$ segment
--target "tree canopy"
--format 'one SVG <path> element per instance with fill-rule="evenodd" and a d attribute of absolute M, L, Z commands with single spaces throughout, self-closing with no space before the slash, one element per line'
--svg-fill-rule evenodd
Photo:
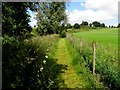
<path fill-rule="evenodd" d="M 42 2 L 39 4 L 39 8 L 37 14 L 37 20 L 38 30 L 37 30 L 40 35 L 47 34 L 60 33 L 60 29 L 61 30 L 63 29 L 60 27 L 65 26 L 62 24 L 65 24 L 67 20 L 67 17 L 65 11 L 66 7 L 65 2 Z"/>
<path fill-rule="evenodd" d="M 86 26 L 88 26 L 88 22 L 86 21 L 82 21 L 81 25 Z"/>
<path fill-rule="evenodd" d="M 120 28 L 120 22 L 117 27 Z"/>
<path fill-rule="evenodd" d="M 101 24 L 99 23 L 101 22 L 95 21 L 92 23 L 94 27 L 100 27 Z"/>
<path fill-rule="evenodd" d="M 31 31 L 31 28 L 29 24 L 27 23 L 30 22 L 30 16 L 27 12 L 28 8 L 29 9 L 33 11 L 37 10 L 37 6 L 35 5 L 38 3 L 26 2 L 21 3 L 17 2 L 11 2 L 13 3 L 8 2 L 4 2 L 3 4 L 2 2 L 2 20 L 3 18 L 2 23 L 2 27 L 3 25 L 2 30 L 3 28 L 2 32 L 3 38 L 5 34 L 6 35 L 7 35 L 11 37 L 12 37 L 12 36 L 16 38 L 20 37 L 22 38 L 24 37 L 26 33 Z"/>
<path fill-rule="evenodd" d="M 105 27 L 105 24 L 103 23 L 102 22 L 101 27 Z"/>
<path fill-rule="evenodd" d="M 80 25 L 77 23 L 75 23 L 73 27 L 76 29 L 80 28 Z"/>
<path fill-rule="evenodd" d="M 73 28 L 71 27 L 73 26 L 69 23 L 67 23 L 67 27 L 66 25 L 67 29 Z"/>

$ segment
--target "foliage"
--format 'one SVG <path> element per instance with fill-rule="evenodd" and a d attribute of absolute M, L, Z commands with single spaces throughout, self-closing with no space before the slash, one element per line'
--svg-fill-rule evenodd
<path fill-rule="evenodd" d="M 92 23 L 90 23 L 89 26 L 92 27 Z"/>
<path fill-rule="evenodd" d="M 36 41 L 39 38 L 35 39 L 34 38 L 30 40 L 27 39 L 23 41 L 19 42 L 16 39 L 5 36 L 5 38 L 3 40 L 3 62 L 2 66 L 4 67 L 3 70 L 3 89 L 14 88 L 23 88 L 28 90 L 29 89 L 36 89 L 54 88 L 58 88 L 59 86 L 59 84 L 64 84 L 62 80 L 63 79 L 56 79 L 60 72 L 61 73 L 64 68 L 65 70 L 65 66 L 60 64 L 57 64 L 55 60 L 51 58 L 47 55 L 48 51 L 48 48 L 49 50 L 51 46 L 51 42 L 54 42 L 58 39 L 52 36 L 48 36 L 45 40 L 44 36 L 42 39 L 39 39 L 39 42 L 36 43 Z M 48 42 L 48 38 L 50 39 Z M 43 42 L 42 40 L 43 38 Z"/>
<path fill-rule="evenodd" d="M 101 22 L 95 21 L 92 23 L 94 27 L 100 27 L 100 23 Z"/>
<path fill-rule="evenodd" d="M 105 27 L 105 24 L 103 22 L 100 27 Z"/>
<path fill-rule="evenodd" d="M 76 29 L 80 28 L 80 25 L 77 23 L 75 23 L 73 27 Z"/>
<path fill-rule="evenodd" d="M 66 23 L 66 18 L 67 20 L 65 11 L 66 7 L 65 2 L 40 2 L 38 7 L 39 7 L 37 15 L 37 18 L 36 18 L 38 22 L 37 25 L 38 23 L 38 30 L 37 30 L 40 35 L 58 33 L 56 34 L 60 33 L 60 32 L 62 25 L 62 24 Z"/>
<path fill-rule="evenodd" d="M 117 27 L 120 28 L 120 22 Z"/>
<path fill-rule="evenodd" d="M 11 2 L 4 2 L 3 4 L 2 2 L 3 12 L 3 16 L 2 14 L 3 21 L 2 19 L 3 27 L 3 40 L 2 47 L 3 51 L 2 58 L 3 56 L 2 66 L 5 68 L 2 68 L 3 84 L 3 89 L 15 88 L 17 89 L 21 88 L 26 90 L 33 89 L 58 88 L 59 86 L 59 84 L 64 84 L 63 80 L 60 78 L 59 80 L 57 77 L 62 71 L 62 70 L 66 68 L 64 65 L 59 64 L 58 65 L 54 59 L 49 57 L 48 54 L 49 50 L 52 45 L 52 43 L 57 41 L 58 39 L 55 35 L 43 37 L 32 37 L 36 34 L 35 32 L 36 28 L 31 32 L 32 29 L 31 28 L 28 23 L 30 21 L 29 18 L 30 17 L 27 11 L 29 10 L 36 11 L 38 7 L 38 3 L 28 2 L 24 2 L 20 3 L 16 2 L 9 3 Z M 51 10 L 54 10 L 53 6 Z"/>
<path fill-rule="evenodd" d="M 66 31 L 64 30 L 60 33 L 60 37 L 65 38 L 66 36 Z"/>
<path fill-rule="evenodd" d="M 81 25 L 86 26 L 88 26 L 88 22 L 86 21 L 82 21 Z"/>
<path fill-rule="evenodd" d="M 67 29 L 73 28 L 71 27 L 73 26 L 69 23 L 67 23 L 67 27 L 66 25 Z"/>
<path fill-rule="evenodd" d="M 3 2 L 2 5 L 2 15 L 3 13 L 2 18 L 2 26 L 3 24 L 2 31 L 2 35 L 5 36 L 3 35 L 7 35 L 11 37 L 12 37 L 12 36 L 19 39 L 20 37 L 20 39 L 25 38 L 25 34 L 30 32 L 31 30 L 31 28 L 28 23 L 30 20 L 29 20 L 30 18 L 29 14 L 27 12 L 28 9 L 30 9 L 34 11 L 38 8 L 36 8 L 36 3 L 32 3 L 28 2 L 29 3 L 25 2 L 20 3 L 18 2 L 11 2 L 13 3 L 7 2 Z"/>

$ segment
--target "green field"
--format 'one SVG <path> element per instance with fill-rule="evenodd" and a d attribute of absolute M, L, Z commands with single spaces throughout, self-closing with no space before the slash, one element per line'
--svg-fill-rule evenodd
<path fill-rule="evenodd" d="M 73 64 L 75 64 L 77 72 L 80 74 L 77 75 L 84 77 L 86 75 L 85 73 L 81 74 L 79 72 L 85 72 L 84 69 L 85 68 L 92 72 L 93 62 L 93 52 L 92 43 L 95 42 L 96 44 L 96 75 L 98 78 L 99 76 L 100 82 L 101 80 L 105 87 L 114 88 L 120 85 L 120 79 L 119 75 L 118 60 L 118 29 L 116 28 L 106 28 L 102 29 L 95 29 L 87 31 L 83 31 L 85 30 L 75 33 L 71 33 L 73 34 L 68 33 L 68 37 L 67 38 L 71 43 L 75 49 L 79 56 L 73 60 Z M 90 82 L 89 79 L 86 79 L 86 82 Z M 81 41 L 82 43 L 82 48 L 81 45 Z M 82 51 L 82 52 L 79 51 L 83 50 Z M 90 76 L 90 74 L 87 75 Z M 81 63 L 80 65 L 78 64 Z M 90 78 L 93 76 L 89 77 Z"/>
<path fill-rule="evenodd" d="M 91 41 L 92 43 L 92 41 L 100 43 L 107 45 L 109 44 L 110 45 L 114 45 L 116 48 L 118 45 L 118 30 L 119 29 L 115 28 L 110 29 L 106 28 L 104 29 L 98 29 L 90 31 L 86 31 L 85 33 L 85 31 L 77 33 L 73 33 L 73 36 L 74 34 L 75 38 L 78 38 L 84 40 Z"/>

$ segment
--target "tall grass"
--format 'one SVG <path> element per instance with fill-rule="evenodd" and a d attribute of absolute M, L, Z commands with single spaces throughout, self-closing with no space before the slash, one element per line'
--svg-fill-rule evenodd
<path fill-rule="evenodd" d="M 67 41 L 66 39 L 67 43 L 68 49 L 73 60 L 72 61 L 73 66 L 74 65 L 76 73 L 79 75 L 80 79 L 81 80 L 83 84 L 83 88 L 104 88 L 102 84 L 103 83 L 101 83 L 97 80 L 96 80 L 92 74 L 92 73 L 86 65 L 87 65 L 87 61 L 84 60 L 83 55 L 79 53 L 79 51 L 77 47 L 77 44 L 74 42 L 78 42 L 69 34 L 67 36 Z"/>
<path fill-rule="evenodd" d="M 27 90 L 30 89 L 35 89 L 58 88 L 59 86 L 59 84 L 64 84 L 62 80 L 63 79 L 57 79 L 57 77 L 62 71 L 66 67 L 63 65 L 57 64 L 55 60 L 52 58 L 48 56 L 49 50 L 52 46 L 52 44 L 58 40 L 59 39 L 57 35 L 50 35 L 46 36 L 42 36 L 44 37 L 38 36 L 40 37 L 34 37 L 30 39 L 27 39 L 23 41 L 18 41 L 11 37 L 5 37 L 3 40 L 3 64 L 2 64 L 4 68 L 3 69 L 3 89 L 16 88 L 22 88 Z"/>

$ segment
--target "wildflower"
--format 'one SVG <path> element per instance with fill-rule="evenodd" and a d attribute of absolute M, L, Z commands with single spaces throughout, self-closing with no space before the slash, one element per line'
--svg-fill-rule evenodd
<path fill-rule="evenodd" d="M 35 53 L 35 52 L 36 51 L 32 52 Z"/>
<path fill-rule="evenodd" d="M 42 66 L 40 69 L 41 73 L 43 69 L 43 68 Z"/>
<path fill-rule="evenodd" d="M 45 50 L 48 52 L 49 50 L 50 49 Z"/>
<path fill-rule="evenodd" d="M 36 76 L 39 77 L 39 75 Z"/>
<path fill-rule="evenodd" d="M 39 69 L 38 72 L 39 74 Z"/>
<path fill-rule="evenodd" d="M 45 57 L 46 58 L 48 58 L 47 54 Z"/>
<path fill-rule="evenodd" d="M 43 64 L 47 63 L 46 62 L 46 60 L 43 60 Z"/>
<path fill-rule="evenodd" d="M 23 63 L 21 63 L 21 66 L 23 66 Z"/>
<path fill-rule="evenodd" d="M 30 58 L 32 61 L 36 59 L 33 58 Z"/>

